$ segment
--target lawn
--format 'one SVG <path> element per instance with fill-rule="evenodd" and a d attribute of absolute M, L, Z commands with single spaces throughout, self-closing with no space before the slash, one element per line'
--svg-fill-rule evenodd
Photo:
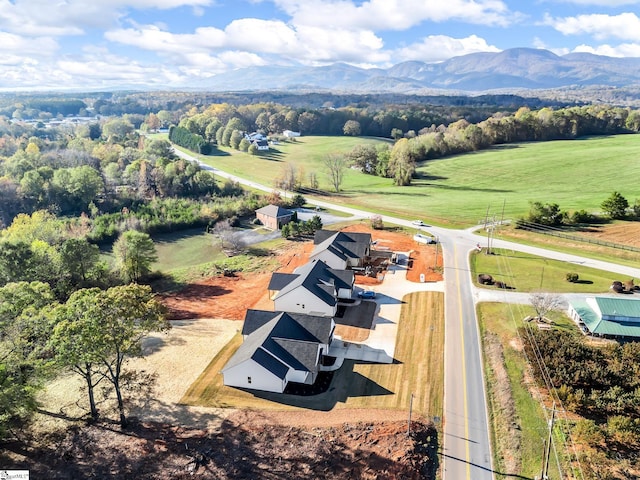
<path fill-rule="evenodd" d="M 640 163 L 635 161 L 640 155 L 640 135 L 618 135 L 574 140 L 502 145 L 480 152 L 475 152 L 424 162 L 418 167 L 417 177 L 409 187 L 394 187 L 391 180 L 372 176 L 349 170 L 345 173 L 343 192 L 332 200 L 359 207 L 408 218 L 419 217 L 437 224 L 458 226 L 475 224 L 487 214 L 513 219 L 526 215 L 531 201 L 557 203 L 562 210 L 576 210 L 599 211 L 601 202 L 617 190 L 632 203 L 640 196 L 636 180 L 640 174 Z M 267 156 L 252 156 L 237 152 L 221 156 L 202 157 L 205 162 L 239 176 L 270 185 L 281 172 L 285 163 L 290 162 L 308 174 L 315 171 L 323 189 L 330 189 L 321 159 L 328 153 L 349 151 L 356 144 L 384 141 L 367 138 L 343 137 L 301 137 L 295 142 L 281 144 Z"/>
<path fill-rule="evenodd" d="M 191 229 L 167 234 L 157 235 L 153 237 L 158 259 L 152 266 L 152 270 L 156 270 L 166 273 L 172 270 L 196 266 L 208 262 L 225 259 L 226 257 L 219 247 L 217 243 L 214 244 L 212 236 L 206 233 L 201 227 L 197 229 Z"/>
<path fill-rule="evenodd" d="M 527 371 L 527 362 L 520 348 L 521 344 L 516 329 L 521 325 L 523 317 L 536 314 L 530 306 L 499 303 L 483 303 L 478 305 L 478 316 L 483 345 L 487 391 L 492 429 L 492 441 L 496 471 L 503 473 L 496 478 L 533 478 L 540 473 L 542 462 L 542 447 L 547 427 L 546 418 L 539 398 L 532 397 L 532 391 L 539 393 L 536 387 L 532 386 L 530 375 Z M 565 316 L 556 313 L 551 316 L 559 328 L 576 330 L 574 325 Z M 554 464 L 555 458 L 552 453 L 550 478 L 561 478 Z"/>
<path fill-rule="evenodd" d="M 477 275 L 481 273 L 490 275 L 496 280 L 504 282 L 510 287 L 515 288 L 517 292 L 549 291 L 559 293 L 600 293 L 607 292 L 613 280 L 622 279 L 620 274 L 595 269 L 572 263 L 563 262 L 533 255 L 527 253 L 508 250 L 494 249 L 492 255 L 476 252 L 472 253 L 470 260 L 472 276 L 477 286 Z M 570 272 L 579 274 L 579 281 L 575 283 L 568 282 L 565 275 Z"/>
<path fill-rule="evenodd" d="M 414 394 L 413 408 L 415 413 L 431 417 L 442 417 L 443 386 L 444 306 L 442 293 L 430 292 L 421 292 L 408 295 L 403 299 L 405 303 L 402 308 L 397 339 L 394 364 L 359 364 L 347 360 L 334 376 L 330 391 L 311 397 L 302 397 L 245 391 L 223 386 L 220 371 L 242 342 L 241 334 L 237 335 L 223 348 L 186 392 L 180 403 L 200 406 L 269 409 L 281 409 L 297 407 L 327 411 L 333 408 L 365 408 L 408 409 L 411 394 Z"/>

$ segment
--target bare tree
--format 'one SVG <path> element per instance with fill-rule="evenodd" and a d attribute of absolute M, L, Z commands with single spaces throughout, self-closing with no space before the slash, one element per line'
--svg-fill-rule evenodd
<path fill-rule="evenodd" d="M 546 292 L 532 292 L 529 297 L 531 304 L 537 313 L 536 319 L 539 321 L 543 321 L 546 315 L 551 311 L 560 309 L 564 303 L 563 298 L 559 295 Z"/>
<path fill-rule="evenodd" d="M 214 242 L 219 242 L 222 249 L 228 249 L 235 253 L 242 251 L 246 247 L 246 243 L 240 234 L 234 230 L 229 219 L 218 221 L 210 231 L 210 232 L 214 237 Z"/>
<path fill-rule="evenodd" d="M 323 161 L 326 168 L 330 181 L 336 192 L 339 192 L 343 180 L 344 172 L 347 166 L 347 160 L 343 155 L 335 154 L 327 154 Z"/>

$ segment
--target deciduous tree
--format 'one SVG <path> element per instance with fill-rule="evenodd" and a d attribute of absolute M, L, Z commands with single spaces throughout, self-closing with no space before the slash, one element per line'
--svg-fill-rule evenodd
<path fill-rule="evenodd" d="M 123 279 L 128 282 L 136 282 L 150 271 L 151 264 L 157 260 L 157 255 L 153 241 L 148 234 L 132 230 L 122 233 L 114 244 L 113 249 L 117 266 Z"/>
<path fill-rule="evenodd" d="M 345 157 L 339 154 L 329 154 L 324 157 L 323 162 L 331 184 L 336 192 L 339 192 L 343 181 L 344 173 L 348 163 Z"/>

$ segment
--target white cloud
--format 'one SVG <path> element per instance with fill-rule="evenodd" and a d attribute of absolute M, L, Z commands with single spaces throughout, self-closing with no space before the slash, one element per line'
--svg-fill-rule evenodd
<path fill-rule="evenodd" d="M 0 31 L 0 44 L 2 47 L 3 56 L 12 53 L 25 56 L 31 55 L 40 56 L 49 56 L 58 50 L 59 46 L 54 39 L 46 37 L 28 38 L 10 33 Z"/>
<path fill-rule="evenodd" d="M 156 25 L 149 25 L 126 29 L 113 30 L 105 33 L 105 38 L 111 41 L 152 51 L 161 56 L 171 56 L 174 61 L 193 65 L 192 59 L 194 53 L 215 55 L 228 50 L 236 51 L 236 56 L 243 50 L 248 56 L 241 63 L 246 62 L 249 58 L 252 65 L 258 65 L 259 54 L 276 54 L 285 60 L 294 61 L 306 64 L 312 64 L 341 61 L 363 63 L 376 63 L 388 61 L 389 55 L 383 51 L 383 40 L 370 31 L 364 30 L 328 29 L 312 26 L 301 26 L 294 28 L 280 21 L 268 21 L 248 18 L 235 21 L 228 25 L 224 31 L 211 27 L 197 28 L 193 34 L 175 34 L 162 29 Z"/>
<path fill-rule="evenodd" d="M 592 6 L 613 7 L 618 7 L 628 5 L 640 4 L 640 0 L 564 0 L 565 3 L 570 3 L 578 5 Z"/>
<path fill-rule="evenodd" d="M 445 60 L 451 57 L 480 52 L 498 52 L 502 50 L 487 43 L 486 40 L 475 35 L 464 38 L 456 38 L 440 35 L 432 35 L 424 38 L 421 42 L 396 50 L 393 58 L 399 58 L 404 61 L 409 60 L 417 60 L 425 62 L 436 62 Z"/>
<path fill-rule="evenodd" d="M 418 25 L 425 20 L 439 22 L 455 20 L 476 24 L 507 26 L 521 17 L 516 13 L 510 12 L 505 2 L 498 0 L 449 0 L 445 2 L 418 0 L 370 0 L 357 3 L 347 0 L 274 0 L 275 4 L 292 17 L 291 24 L 325 27 L 330 25 L 334 28 L 373 30 L 403 30 Z"/>
<path fill-rule="evenodd" d="M 605 44 L 594 47 L 586 45 L 579 45 L 572 51 L 577 52 L 583 52 L 612 57 L 640 57 L 640 43 L 627 43 L 614 46 Z"/>
<path fill-rule="evenodd" d="M 601 40 L 607 38 L 616 38 L 635 41 L 640 40 L 640 19 L 635 13 L 624 13 L 613 16 L 602 14 L 580 15 L 575 17 L 553 18 L 549 16 L 545 17 L 545 23 L 551 26 L 565 35 L 575 35 L 586 34 L 593 35 L 596 39 Z"/>
<path fill-rule="evenodd" d="M 79 35 L 83 34 L 87 28 L 107 28 L 113 25 L 129 9 L 169 9 L 184 6 L 190 6 L 196 8 L 212 5 L 212 0 L 96 0 L 92 1 L 82 0 L 0 0 L 0 29 L 10 32 L 30 36 L 56 36 Z"/>

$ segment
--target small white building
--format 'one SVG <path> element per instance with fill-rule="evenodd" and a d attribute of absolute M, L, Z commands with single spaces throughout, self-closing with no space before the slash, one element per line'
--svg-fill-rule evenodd
<path fill-rule="evenodd" d="M 352 271 L 333 269 L 321 260 L 314 260 L 298 268 L 291 274 L 277 273 L 273 274 L 268 287 L 274 301 L 275 310 L 305 314 L 317 316 L 334 317 L 337 312 L 339 299 L 351 299 L 355 282 L 355 277 Z"/>
<path fill-rule="evenodd" d="M 222 370 L 224 385 L 229 386 L 279 393 L 283 393 L 289 382 L 311 385 L 315 382 L 324 357 L 328 352 L 335 328 L 335 323 L 332 318 L 304 315 L 282 312 L 273 312 L 258 310 L 247 310 L 242 332 L 244 341 Z"/>
<path fill-rule="evenodd" d="M 300 137 L 302 133 L 298 132 L 289 130 L 284 130 L 282 134 L 285 137 L 289 138 Z"/>

